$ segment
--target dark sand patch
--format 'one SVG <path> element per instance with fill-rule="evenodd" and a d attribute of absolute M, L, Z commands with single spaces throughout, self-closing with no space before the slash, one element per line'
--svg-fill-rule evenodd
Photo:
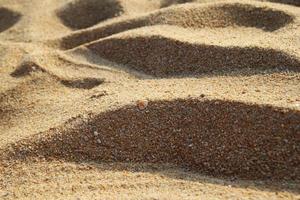
<path fill-rule="evenodd" d="M 108 60 L 126 65 L 135 70 L 157 77 L 184 76 L 197 75 L 217 71 L 230 71 L 248 68 L 259 69 L 264 70 L 277 68 L 283 70 L 287 70 L 300 71 L 300 61 L 285 53 L 277 50 L 255 47 L 226 47 L 210 45 L 188 43 L 159 36 L 144 37 L 124 38 L 111 38 L 90 44 L 88 47 L 90 49 L 98 55 Z"/>
<path fill-rule="evenodd" d="M 8 29 L 18 22 L 20 20 L 21 16 L 19 13 L 12 11 L 6 8 L 2 8 L 4 7 L 0 8 L 0 32 L 2 32 Z"/>
<path fill-rule="evenodd" d="M 98 86 L 103 83 L 104 83 L 104 81 L 103 79 L 93 78 L 83 78 L 83 79 L 65 80 L 61 80 L 61 83 L 67 87 L 73 88 L 84 89 L 91 89 Z"/>
<path fill-rule="evenodd" d="M 76 0 L 70 3 L 69 3 L 59 10 L 58 10 L 57 14 L 65 25 L 73 29 L 81 29 L 89 27 L 94 25 L 105 20 L 115 17 L 121 14 L 122 10 L 120 3 L 116 0 Z"/>

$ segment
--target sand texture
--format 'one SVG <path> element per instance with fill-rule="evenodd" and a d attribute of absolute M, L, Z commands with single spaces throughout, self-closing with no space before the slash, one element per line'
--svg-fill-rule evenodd
<path fill-rule="evenodd" d="M 296 0 L 42 0 L 0 0 L 0 199 L 73 199 L 205 199 L 209 200 L 284 199 L 300 199 L 300 1 Z"/>

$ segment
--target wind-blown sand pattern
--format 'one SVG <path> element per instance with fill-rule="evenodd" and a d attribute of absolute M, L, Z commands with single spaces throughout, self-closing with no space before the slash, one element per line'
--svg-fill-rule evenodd
<path fill-rule="evenodd" d="M 0 199 L 298 199 L 300 194 L 300 11 L 298 0 L 293 0 L 142 0 L 0 0 Z"/>

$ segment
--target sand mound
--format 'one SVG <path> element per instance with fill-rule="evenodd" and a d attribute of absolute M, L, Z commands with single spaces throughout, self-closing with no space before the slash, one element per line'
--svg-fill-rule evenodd
<path fill-rule="evenodd" d="M 206 27 L 211 28 L 220 28 L 232 26 L 251 27 L 261 29 L 265 31 L 274 31 L 279 29 L 292 22 L 293 17 L 282 11 L 264 7 L 247 4 L 233 3 L 227 3 L 229 4 L 212 5 L 192 4 L 176 6 L 149 14 L 147 16 L 139 17 L 102 26 L 93 29 L 75 33 L 63 38 L 61 42 L 62 48 L 67 49 L 73 48 L 82 44 L 128 30 L 145 26 L 162 25 L 171 25 L 180 26 L 186 28 L 191 28 L 198 29 Z M 256 20 L 258 15 L 261 20 Z"/>
<path fill-rule="evenodd" d="M 59 10 L 58 9 L 57 14 L 65 25 L 73 29 L 80 29 L 89 27 L 94 25 L 105 20 L 115 17 L 121 14 L 122 10 L 120 3 L 116 0 L 76 0 L 69 3 Z"/>
<path fill-rule="evenodd" d="M 53 79 L 55 81 L 59 82 L 65 86 L 70 88 L 87 89 L 91 89 L 103 83 L 104 79 L 88 77 L 69 79 L 67 79 L 58 75 L 51 73 L 53 72 L 48 72 L 33 61 L 25 61 L 10 74 L 13 78 L 18 78 L 30 75 L 37 72 L 42 72 L 46 73 L 48 77 Z"/>
<path fill-rule="evenodd" d="M 19 13 L 12 11 L 6 8 L 2 8 L 4 7 L 0 8 L 0 32 L 2 32 L 8 29 L 18 22 L 20 20 L 21 16 Z"/>
<path fill-rule="evenodd" d="M 22 159 L 30 157 L 43 157 L 47 159 L 56 158 L 71 161 L 88 161 L 92 160 L 105 161 L 171 163 L 183 166 L 215 176 L 231 176 L 249 179 L 298 179 L 300 174 L 298 170 L 299 160 L 297 156 L 300 152 L 296 145 L 300 142 L 298 136 L 300 115 L 299 111 L 277 109 L 267 106 L 246 105 L 242 103 L 212 100 L 176 100 L 172 101 L 159 101 L 149 103 L 145 110 L 141 110 L 134 106 L 129 106 L 113 111 L 90 117 L 88 122 L 81 122 L 77 120 L 70 121 L 67 126 L 54 130 L 46 137 L 37 136 L 35 140 L 25 141 L 15 145 L 12 152 L 7 155 L 14 159 Z M 67 130 L 63 128 L 70 127 L 70 123 L 76 126 Z"/>
<path fill-rule="evenodd" d="M 47 72 L 44 69 L 34 62 L 28 61 L 29 62 L 25 61 L 27 62 L 23 62 L 15 71 L 11 73 L 11 76 L 16 78 L 26 76 L 32 74 L 30 73 L 39 72 Z"/>
<path fill-rule="evenodd" d="M 98 55 L 110 61 L 127 65 L 136 70 L 157 77 L 182 76 L 197 75 L 214 71 L 225 71 L 229 72 L 235 69 L 249 68 L 260 69 L 268 69 L 281 68 L 284 70 L 291 69 L 289 70 L 300 71 L 300 62 L 287 54 L 273 49 L 268 49 L 256 47 L 226 47 L 210 45 L 187 43 L 169 38 L 165 38 L 161 36 L 122 38 L 111 38 L 90 44 L 88 47 L 90 49 Z"/>

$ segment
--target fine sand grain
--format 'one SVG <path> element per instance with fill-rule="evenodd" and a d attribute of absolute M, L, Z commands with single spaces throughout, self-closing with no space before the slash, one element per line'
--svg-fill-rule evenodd
<path fill-rule="evenodd" d="M 299 199 L 300 195 L 300 21 L 300 3 L 296 0 L 44 0 L 0 0 L 0 199 L 185 199 Z"/>

